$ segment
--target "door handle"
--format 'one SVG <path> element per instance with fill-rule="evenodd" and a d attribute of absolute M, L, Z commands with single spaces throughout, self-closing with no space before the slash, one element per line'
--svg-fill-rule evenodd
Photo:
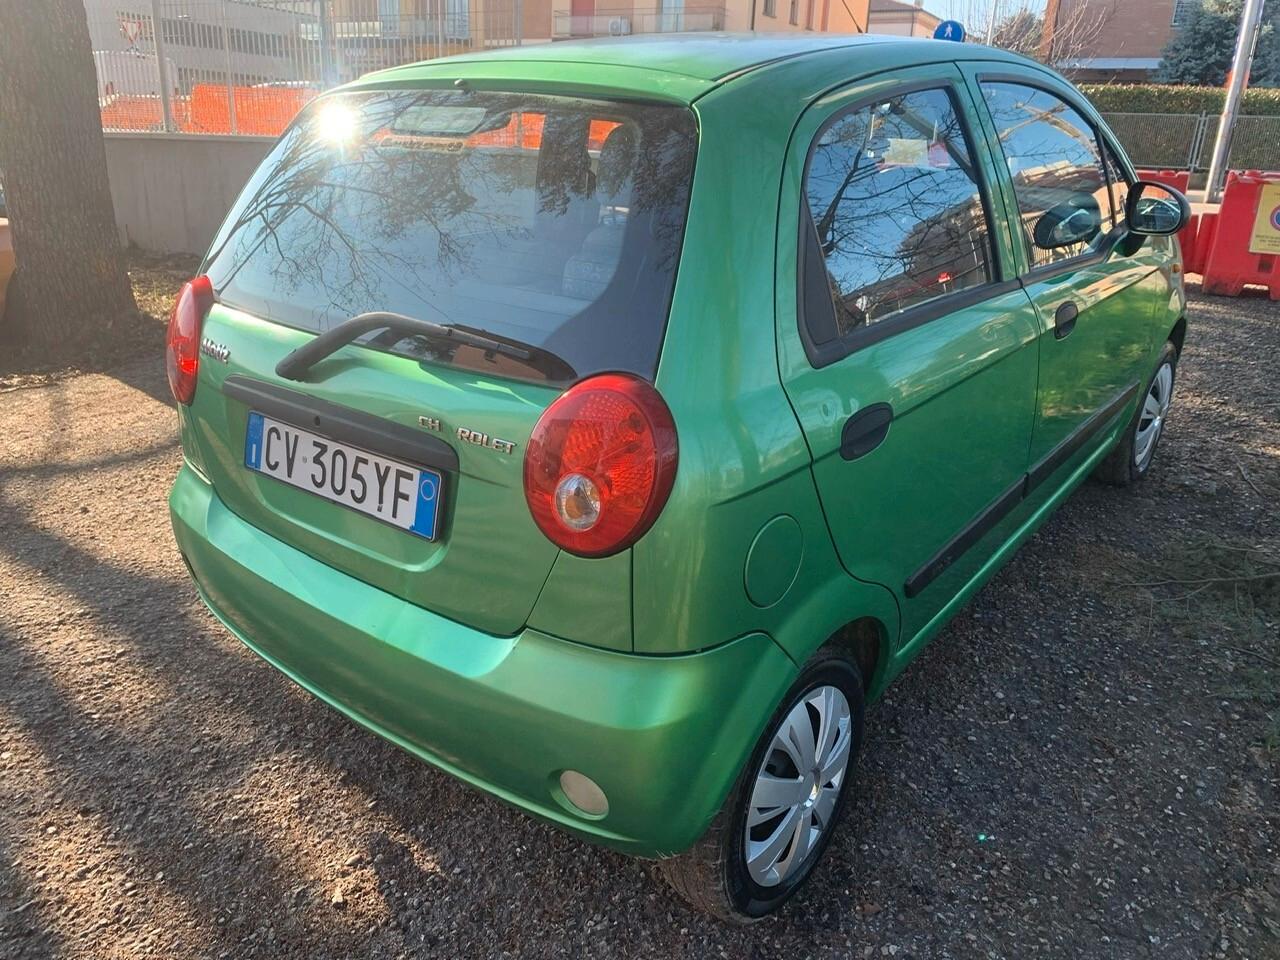
<path fill-rule="evenodd" d="M 1055 312 L 1054 337 L 1060 341 L 1070 334 L 1075 327 L 1079 314 L 1079 309 L 1073 301 L 1066 301 L 1059 305 Z"/>
<path fill-rule="evenodd" d="M 844 425 L 841 437 L 840 454 L 843 459 L 850 461 L 862 457 L 877 447 L 887 436 L 894 414 L 893 409 L 889 403 L 877 403 L 868 406 L 851 416 Z"/>

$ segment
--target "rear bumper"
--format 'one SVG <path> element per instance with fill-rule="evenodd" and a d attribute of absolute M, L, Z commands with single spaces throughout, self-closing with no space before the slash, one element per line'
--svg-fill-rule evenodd
<path fill-rule="evenodd" d="M 669 657 L 634 656 L 575 644 L 527 629 L 512 638 L 488 635 L 441 617 L 333 569 L 259 530 L 232 513 L 194 470 L 184 464 L 170 494 L 174 534 L 207 605 L 245 644 L 308 690 L 360 724 L 426 761 L 485 791 L 577 834 L 634 855 L 659 856 L 680 852 L 697 840 L 717 812 L 772 710 L 795 675 L 794 664 L 768 636 L 754 633 L 704 653 Z M 597 820 L 570 811 L 558 791 L 558 776 L 563 769 L 576 769 L 596 780 L 609 798 L 609 813 Z"/>

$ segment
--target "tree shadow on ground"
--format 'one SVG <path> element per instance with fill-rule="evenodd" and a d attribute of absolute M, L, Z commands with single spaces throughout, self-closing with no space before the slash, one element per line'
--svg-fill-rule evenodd
<path fill-rule="evenodd" d="M 206 796 L 213 781 L 224 796 L 241 791 L 273 754 L 299 754 L 335 783 L 349 784 L 368 805 L 378 804 L 380 830 L 370 826 L 366 861 L 396 921 L 380 931 L 389 951 L 413 929 L 417 940 L 450 925 L 452 911 L 494 910 L 495 936 L 505 927 L 524 925 L 515 905 L 487 905 L 491 880 L 481 879 L 480 899 L 469 901 L 465 890 L 472 877 L 445 876 L 401 856 L 378 858 L 397 844 L 389 834 L 413 838 L 440 865 L 466 863 L 474 849 L 489 847 L 498 861 L 520 861 L 515 832 L 491 827 L 522 816 L 427 767 L 313 700 L 230 641 L 196 603 L 175 550 L 172 579 L 152 576 L 103 559 L 24 519 L 20 510 L 0 501 L 0 551 L 27 570 L 52 579 L 65 608 L 84 611 L 69 622 L 85 639 L 84 657 L 101 654 L 104 644 L 119 645 L 130 664 L 162 687 L 162 700 L 176 704 L 171 716 L 159 714 L 109 730 L 73 698 L 68 672 L 50 665 L 37 640 L 0 623 L 0 657 L 18 680 L 0 699 L 0 715 L 40 749 L 55 794 L 91 818 L 117 858 L 148 875 L 164 871 L 166 888 L 185 903 L 214 954 L 229 949 L 233 956 L 278 956 L 286 943 L 289 953 L 315 958 L 361 955 L 369 945 L 367 931 L 351 929 L 327 904 L 328 890 L 274 853 L 262 825 L 217 808 Z M 548 846 L 617 877 L 623 860 L 540 826 L 532 828 Z M 47 904 L 24 912 L 19 956 L 44 956 L 42 943 L 61 934 L 62 924 L 42 924 Z M 587 910 L 566 887 L 545 905 L 551 917 L 567 917 Z M 194 717 L 245 736 L 201 735 L 169 724 Z M 164 792 L 137 799 L 135 780 L 140 771 L 151 785 L 163 769 Z M 297 826 L 305 828 L 309 812 L 299 809 Z M 539 880 L 536 858 L 528 858 L 530 873 Z M 201 746 L 198 756 L 186 752 L 194 739 Z M 578 896 L 589 899 L 590 884 L 581 885 Z"/>

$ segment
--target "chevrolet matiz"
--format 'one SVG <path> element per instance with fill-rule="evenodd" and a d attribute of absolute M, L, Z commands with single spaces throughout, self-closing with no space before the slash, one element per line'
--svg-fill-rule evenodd
<path fill-rule="evenodd" d="M 1126 485 L 1148 472 L 1170 405 L 1186 319 L 1177 233 L 1189 214 L 1181 194 L 1139 179 L 1112 132 L 1077 89 L 1039 64 L 982 46 L 870 36 L 762 37 L 703 34 L 513 48 L 385 70 L 318 98 L 289 126 L 246 186 L 172 313 L 166 354 L 185 456 L 169 500 L 177 543 L 205 602 L 242 642 L 318 698 L 424 761 L 580 837 L 650 859 L 689 902 L 724 919 L 749 920 L 775 911 L 812 873 L 852 792 L 865 709 L 1086 476 Z"/>

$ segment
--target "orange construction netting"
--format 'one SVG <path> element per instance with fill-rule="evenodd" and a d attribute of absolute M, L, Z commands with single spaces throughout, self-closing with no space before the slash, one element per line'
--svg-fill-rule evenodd
<path fill-rule="evenodd" d="M 233 101 L 228 98 L 228 87 L 218 84 L 196 84 L 188 97 L 176 96 L 170 101 L 175 128 L 184 133 L 278 136 L 303 106 L 318 94 L 308 88 L 233 87 Z M 158 96 L 118 94 L 99 101 L 103 127 L 107 130 L 155 131 L 163 129 L 163 108 Z M 513 114 L 504 128 L 471 135 L 466 141 L 467 146 L 519 147 L 530 150 L 540 150 L 545 114 L 524 112 Z M 617 121 L 595 118 L 589 123 L 588 148 L 598 151 L 611 131 L 620 125 Z M 235 128 L 233 132 L 230 104 L 235 104 Z"/>
<path fill-rule="evenodd" d="M 278 136 L 303 106 L 317 94 L 312 89 L 239 86 L 232 88 L 234 100 L 228 97 L 228 87 L 218 84 L 196 84 L 190 96 L 174 96 L 170 102 L 174 125 L 179 133 L 230 134 Z M 159 96 L 118 94 L 99 100 L 103 128 L 107 130 L 155 131 L 163 129 L 163 108 Z M 231 102 L 235 105 L 235 127 L 233 132 L 231 118 Z"/>

